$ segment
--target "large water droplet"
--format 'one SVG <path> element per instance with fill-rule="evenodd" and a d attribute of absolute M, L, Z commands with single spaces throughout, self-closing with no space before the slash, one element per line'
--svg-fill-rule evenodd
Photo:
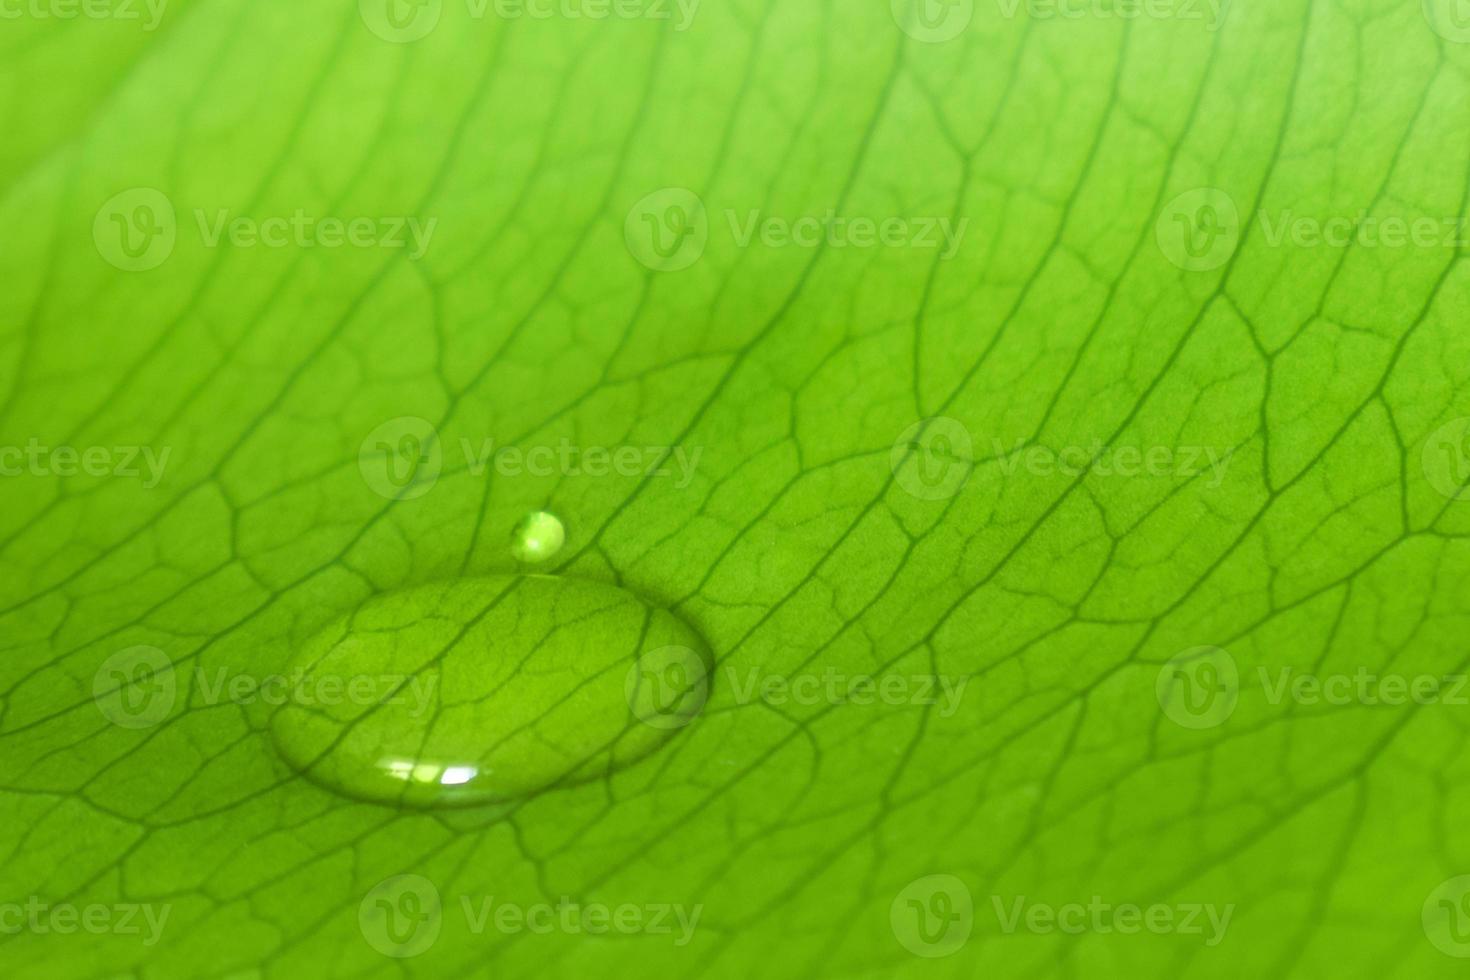
<path fill-rule="evenodd" d="M 530 564 L 546 561 L 560 551 L 565 542 L 566 534 L 564 524 L 554 515 L 545 511 L 536 511 L 527 515 L 520 520 L 512 531 L 511 540 L 511 552 L 517 560 Z"/>
<path fill-rule="evenodd" d="M 311 780 L 355 798 L 414 806 L 459 805 L 505 801 L 603 776 L 648 756 L 697 715 L 706 701 L 710 654 L 701 637 L 674 614 L 618 587 L 575 579 L 535 575 L 468 579 L 417 587 L 379 595 L 312 638 L 298 656 L 291 695 L 271 719 L 272 736 L 284 757 Z"/>

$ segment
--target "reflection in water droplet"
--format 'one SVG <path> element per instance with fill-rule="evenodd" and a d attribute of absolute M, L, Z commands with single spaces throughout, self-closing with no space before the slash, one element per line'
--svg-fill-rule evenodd
<path fill-rule="evenodd" d="M 708 693 L 709 650 L 699 634 L 672 613 L 618 587 L 563 577 L 530 575 L 467 579 L 412 588 L 377 596 L 309 640 L 296 660 L 292 694 L 271 719 L 271 734 L 284 759 L 313 781 L 356 799 L 423 807 L 495 803 L 604 776 L 644 758 L 674 736 L 702 710 Z"/>
<path fill-rule="evenodd" d="M 547 511 L 535 511 L 523 517 L 513 529 L 511 537 L 511 548 L 513 556 L 519 561 L 532 564 L 546 561 L 560 551 L 565 541 L 566 535 L 564 526 L 560 519 Z"/>

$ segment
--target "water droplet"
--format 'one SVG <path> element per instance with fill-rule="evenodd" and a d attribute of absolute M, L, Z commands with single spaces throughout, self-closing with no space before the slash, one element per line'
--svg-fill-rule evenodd
<path fill-rule="evenodd" d="M 271 720 L 271 735 L 284 758 L 310 780 L 356 799 L 423 807 L 501 802 L 602 777 L 642 759 L 672 738 L 702 710 L 708 692 L 709 648 L 693 628 L 669 611 L 616 586 L 563 577 L 529 575 L 457 580 L 384 593 L 309 639 L 295 662 L 292 687 Z"/>
<path fill-rule="evenodd" d="M 521 562 L 533 564 L 548 560 L 561 550 L 566 538 L 565 527 L 559 518 L 547 511 L 536 511 L 525 516 L 517 524 L 511 534 L 511 550 L 515 558 Z"/>

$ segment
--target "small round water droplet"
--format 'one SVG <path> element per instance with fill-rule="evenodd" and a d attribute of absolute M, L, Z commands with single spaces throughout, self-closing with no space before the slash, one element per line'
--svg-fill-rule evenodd
<path fill-rule="evenodd" d="M 564 524 L 554 515 L 545 511 L 536 511 L 525 516 L 517 524 L 511 534 L 511 550 L 515 558 L 521 562 L 533 564 L 548 560 L 559 552 L 565 542 L 566 534 Z"/>
<path fill-rule="evenodd" d="M 712 659 L 703 638 L 673 613 L 618 587 L 571 578 L 532 575 L 456 580 L 378 595 L 309 640 L 296 660 L 295 685 L 271 721 L 272 738 L 287 762 L 313 781 L 356 799 L 423 807 L 501 802 L 608 775 L 643 758 L 677 735 L 704 707 Z"/>

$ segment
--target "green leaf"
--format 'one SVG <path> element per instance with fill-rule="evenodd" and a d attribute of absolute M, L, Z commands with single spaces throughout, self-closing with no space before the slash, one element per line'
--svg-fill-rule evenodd
<path fill-rule="evenodd" d="M 763 0 L 395 0 L 302 4 L 29 0 L 5 8 L 0 69 L 0 568 L 0 973 L 19 978 L 606 976 L 1452 977 L 1470 951 L 1467 718 L 1470 604 L 1470 297 L 1465 220 L 1470 182 L 1470 22 L 1455 1 L 919 0 L 848 4 Z M 355 749 L 531 733 L 484 763 L 537 771 L 485 806 L 361 800 L 280 750 L 301 675 L 345 622 L 367 630 L 332 666 L 372 677 L 434 665 L 435 709 L 423 727 L 360 704 L 311 716 Z M 623 678 L 668 645 L 711 652 L 695 719 L 655 732 Z M 531 571 L 609 597 L 610 607 L 544 602 L 482 603 L 453 598 Z"/>

